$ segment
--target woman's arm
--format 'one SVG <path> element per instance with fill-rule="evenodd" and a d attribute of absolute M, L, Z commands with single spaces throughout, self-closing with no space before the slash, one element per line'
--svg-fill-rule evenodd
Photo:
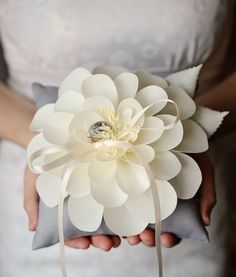
<path fill-rule="evenodd" d="M 224 122 L 217 132 L 217 135 L 224 134 L 231 132 L 236 130 L 236 72 L 232 74 L 223 81 L 218 85 L 211 89 L 210 91 L 205 94 L 197 96 L 195 100 L 197 104 L 217 110 L 222 111 L 228 111 L 230 112 L 228 116 L 224 119 Z"/>
<path fill-rule="evenodd" d="M 5 139 L 12 141 L 21 146 L 25 148 L 28 144 L 31 139 L 35 134 L 35 133 L 29 130 L 29 126 L 34 114 L 36 109 L 34 104 L 29 100 L 22 96 L 21 96 L 13 91 L 7 86 L 0 82 L 0 138 Z"/>

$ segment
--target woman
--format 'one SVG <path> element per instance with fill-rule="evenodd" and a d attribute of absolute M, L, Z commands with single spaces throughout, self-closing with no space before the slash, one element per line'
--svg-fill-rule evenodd
<path fill-rule="evenodd" d="M 0 275 L 12 277 L 17 276 L 56 276 L 58 268 L 57 257 L 57 248 L 53 247 L 35 252 L 30 251 L 31 238 L 25 231 L 25 220 L 21 206 L 20 194 L 22 190 L 21 179 L 24 167 L 25 153 L 21 147 L 25 148 L 34 134 L 28 131 L 28 127 L 35 111 L 35 105 L 30 101 L 31 95 L 30 84 L 35 81 L 50 85 L 58 85 L 65 75 L 77 66 L 93 67 L 102 64 L 121 65 L 131 69 L 146 68 L 154 73 L 163 75 L 201 63 L 205 63 L 200 81 L 200 90 L 205 93 L 196 100 L 201 104 L 220 110 L 230 110 L 231 114 L 224 125 L 224 133 L 232 130 L 236 115 L 235 92 L 236 78 L 234 74 L 213 88 L 221 76 L 230 38 L 230 30 L 233 21 L 232 6 L 233 1 L 217 0 L 204 1 L 182 0 L 177 3 L 173 0 L 123 1 L 114 1 L 102 0 L 98 2 L 57 0 L 47 1 L 40 0 L 28 1 L 1 0 L 0 5 L 0 28 L 5 60 L 9 71 L 8 83 L 0 85 L 0 111 L 1 163 L 0 181 L 1 185 L 1 226 Z M 105 255 L 92 248 L 85 252 L 68 250 L 68 260 L 73 268 L 71 276 L 104 276 L 108 271 L 111 276 L 127 276 L 131 273 L 135 276 L 154 276 L 155 268 L 154 252 L 140 244 L 134 256 L 134 249 L 123 243 L 117 250 Z M 185 241 L 175 248 L 164 253 L 165 270 L 168 277 L 177 276 L 199 276 L 221 276 L 224 251 L 220 244 L 224 240 L 217 237 L 215 242 L 213 225 L 213 242 L 209 245 Z M 211 168 L 206 159 L 199 159 L 205 176 L 201 191 L 202 195 L 200 204 L 202 219 L 207 226 L 210 222 L 210 211 L 215 201 Z M 25 170 L 25 208 L 29 216 L 29 229 L 34 231 L 37 224 L 38 197 L 34 187 L 36 176 Z M 67 241 L 67 245 L 75 248 L 86 249 L 92 244 L 96 247 L 106 250 L 119 246 L 120 242 L 118 237 L 95 236 L 90 238 L 83 238 Z M 130 244 L 137 244 L 141 241 L 150 246 L 154 245 L 153 233 L 146 229 L 142 234 L 127 239 Z M 170 234 L 164 234 L 161 242 L 166 246 L 172 246 L 179 241 Z M 217 216 L 218 220 L 214 223 L 219 226 L 222 216 Z M 227 38 L 219 40 L 223 33 Z M 220 180 L 219 171 L 216 180 Z M 194 270 L 197 266 L 198 272 Z M 216 250 L 219 255 L 215 255 Z"/>

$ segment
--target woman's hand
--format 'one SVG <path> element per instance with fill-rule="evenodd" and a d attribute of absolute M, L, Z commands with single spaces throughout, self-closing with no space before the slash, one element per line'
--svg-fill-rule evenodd
<path fill-rule="evenodd" d="M 216 195 L 214 181 L 214 171 L 208 156 L 206 152 L 204 153 L 194 155 L 194 158 L 197 162 L 202 172 L 203 180 L 200 188 L 198 193 L 199 203 L 199 207 L 202 220 L 205 226 L 210 225 L 210 220 L 211 212 L 213 208 L 216 203 Z M 142 241 L 146 246 L 155 246 L 155 238 L 154 231 L 148 228 L 138 235 L 126 238 L 131 245 L 135 245 Z M 180 242 L 181 240 L 176 237 L 170 233 L 166 233 L 161 235 L 161 239 L 162 245 L 168 248 L 174 246 Z"/>
<path fill-rule="evenodd" d="M 38 219 L 39 199 L 38 193 L 37 193 L 35 184 L 38 176 L 30 171 L 28 167 L 26 167 L 24 177 L 24 207 L 27 213 L 29 221 L 29 231 L 35 231 L 37 226 Z M 113 236 L 97 235 L 95 236 L 85 237 L 81 237 L 70 240 L 66 240 L 65 243 L 68 247 L 79 249 L 87 249 L 91 245 L 92 245 L 105 251 L 109 251 L 113 247 L 115 248 L 119 246 L 121 241 L 118 236 Z"/>

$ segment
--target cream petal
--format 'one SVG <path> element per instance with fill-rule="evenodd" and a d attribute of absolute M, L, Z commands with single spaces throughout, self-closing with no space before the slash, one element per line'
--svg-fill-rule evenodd
<path fill-rule="evenodd" d="M 175 154 L 169 151 L 164 151 L 166 152 L 158 152 L 153 160 L 150 164 L 151 167 L 153 172 L 156 179 L 161 180 L 167 180 L 171 179 L 176 176 L 180 172 L 181 168 L 181 164 Z"/>
<path fill-rule="evenodd" d="M 201 171 L 197 163 L 189 156 L 185 154 L 175 152 L 177 153 L 175 153 L 179 160 L 182 166 L 182 169 L 178 175 L 170 181 L 170 182 L 175 190 L 179 199 L 187 199 L 191 198 L 195 195 L 201 184 L 202 180 L 202 176 Z"/>
<path fill-rule="evenodd" d="M 71 113 L 76 114 L 82 110 L 82 105 L 84 101 L 84 96 L 81 94 L 75 91 L 67 91 L 60 97 L 59 97 L 55 104 L 55 110 L 58 112 L 67 112 Z"/>
<path fill-rule="evenodd" d="M 163 78 L 159 76 L 155 75 L 152 74 L 146 71 L 137 71 L 136 74 L 138 76 L 139 82 L 139 90 L 150 85 L 153 85 L 158 86 L 164 89 L 168 86 L 167 81 Z"/>
<path fill-rule="evenodd" d="M 117 162 L 116 178 L 121 188 L 126 194 L 131 195 L 136 195 L 141 193 L 148 189 L 149 185 L 149 181 L 145 170 L 143 166 L 124 161 L 121 160 Z"/>
<path fill-rule="evenodd" d="M 154 208 L 153 201 L 151 197 L 152 196 L 147 193 L 145 193 L 135 196 L 129 196 L 129 197 L 125 203 L 124 205 L 128 210 L 132 216 L 141 221 L 148 223 L 155 223 L 155 213 Z"/>
<path fill-rule="evenodd" d="M 204 129 L 207 134 L 208 138 L 212 136 L 217 130 L 222 123 L 223 120 L 226 115 L 228 115 L 229 112 L 221 112 L 210 109 L 205 107 L 199 106 L 198 105 L 196 112 L 191 119 L 197 123 Z"/>
<path fill-rule="evenodd" d="M 205 152 L 208 148 L 208 141 L 207 136 L 205 132 L 198 124 L 193 121 L 189 119 L 183 121 L 184 135 L 182 142 L 174 149 L 177 151 L 188 153 L 196 153 Z"/>
<path fill-rule="evenodd" d="M 144 121 L 144 123 L 138 135 L 138 137 L 135 141 L 135 144 L 148 144 L 152 143 L 157 140 L 161 137 L 164 131 L 164 125 L 163 121 L 159 118 L 155 117 L 146 117 Z"/>
<path fill-rule="evenodd" d="M 41 107 L 41 108 L 37 110 L 30 125 L 30 129 L 34 131 L 40 131 L 43 127 L 47 121 L 48 117 L 53 114 L 55 113 L 55 105 L 53 104 L 48 104 Z"/>
<path fill-rule="evenodd" d="M 129 210 L 132 215 L 141 220 L 148 220 L 149 223 L 155 223 L 155 212 L 153 199 L 151 187 L 143 194 L 138 196 L 133 197 L 129 197 L 129 198 L 125 204 Z M 163 220 L 172 214 L 176 208 L 177 204 L 177 196 L 175 191 L 169 182 L 159 180 L 155 180 L 159 198 L 160 204 L 160 219 Z"/>
<path fill-rule="evenodd" d="M 132 73 L 121 73 L 114 81 L 115 85 L 116 85 L 118 96 L 118 102 L 120 102 L 124 99 L 129 98 L 134 98 L 136 94 L 138 87 L 138 79 L 136 75 Z"/>
<path fill-rule="evenodd" d="M 143 164 L 143 161 L 147 162 L 145 163 L 149 163 L 154 159 L 155 155 L 155 152 L 153 148 L 151 146 L 143 144 L 144 145 L 135 145 L 133 146 L 138 153 L 139 157 L 140 155 L 142 159 L 140 161 L 140 159 L 132 150 L 125 153 L 125 158 L 132 163 L 139 164 Z"/>
<path fill-rule="evenodd" d="M 51 143 L 54 144 L 64 144 L 68 141 L 69 137 L 69 126 L 74 116 L 73 114 L 64 112 L 59 112 L 52 115 L 47 118 L 47 121 L 43 128 L 43 134 L 46 140 Z"/>
<path fill-rule="evenodd" d="M 103 121 L 104 119 L 101 115 L 94 111 L 90 110 L 88 111 L 83 111 L 74 116 L 74 117 L 71 122 L 69 128 L 70 133 L 79 141 L 86 141 L 88 140 L 87 136 L 89 128 L 94 124 L 99 121 Z"/>
<path fill-rule="evenodd" d="M 57 206 L 59 201 L 61 189 L 61 176 L 59 175 L 55 175 L 48 172 L 39 175 L 36 182 L 36 188 L 39 195 L 41 199 L 44 203 L 47 206 L 51 208 Z"/>
<path fill-rule="evenodd" d="M 179 145 L 183 138 L 183 127 L 181 121 L 178 121 L 176 125 L 172 128 L 168 130 L 165 130 L 160 139 L 155 142 L 151 145 L 154 149 L 156 152 L 163 151 L 167 151 L 172 149 Z M 162 120 L 163 120 L 165 126 L 169 124 L 175 120 L 175 117 L 171 115 L 158 115 L 158 117 Z"/>
<path fill-rule="evenodd" d="M 81 88 L 83 81 L 87 79 L 91 74 L 87 69 L 83 68 L 76 68 L 64 79 L 59 88 L 59 93 L 58 91 L 59 97 L 60 97 L 64 92 L 72 90 L 76 91 L 81 93 Z"/>
<path fill-rule="evenodd" d="M 114 83 L 110 77 L 106 75 L 102 74 L 97 74 L 91 76 L 84 81 L 82 85 L 83 94 L 86 98 L 97 95 L 101 95 L 107 97 L 116 107 L 117 103 L 117 91 Z"/>
<path fill-rule="evenodd" d="M 131 109 L 132 111 L 132 117 L 142 110 L 144 110 L 143 109 L 139 102 L 133 98 L 127 98 L 123 100 L 122 100 L 119 105 L 117 111 L 117 115 L 118 113 L 119 118 L 124 119 L 124 116 L 123 113 L 128 110 L 126 109 Z M 128 121 L 127 123 L 129 123 Z M 130 111 L 129 112 L 130 114 Z"/>
<path fill-rule="evenodd" d="M 161 220 L 163 220 L 169 216 L 173 213 L 177 205 L 177 196 L 175 191 L 169 182 L 165 181 L 156 180 L 156 184 L 159 196 L 160 201 L 161 215 Z"/>
<path fill-rule="evenodd" d="M 43 149 L 47 147 L 52 146 L 51 144 L 46 141 L 42 134 L 43 133 L 38 133 L 40 134 L 35 135 L 31 140 L 28 145 L 26 152 L 27 162 L 29 167 L 32 172 L 37 173 L 31 166 L 30 163 L 30 158 L 33 153 L 41 149 Z M 43 162 L 43 159 L 40 159 L 40 163 Z M 37 160 L 36 163 L 37 165 Z"/>
<path fill-rule="evenodd" d="M 167 103 L 166 101 L 162 102 L 160 101 L 166 100 L 169 98 L 168 97 L 165 91 L 165 90 L 160 87 L 151 85 L 148 86 L 138 91 L 135 98 L 142 106 L 142 107 L 146 107 L 151 104 L 153 104 L 155 103 L 155 105 L 147 110 L 145 114 L 148 115 L 153 115 L 157 113 L 164 108 Z M 156 103 L 154 102 L 158 102 L 159 100 L 160 102 L 161 103 Z"/>
<path fill-rule="evenodd" d="M 143 221 L 137 219 L 131 215 L 131 214 L 125 206 L 120 206 L 122 207 L 112 208 L 104 208 L 104 219 L 106 224 L 109 228 L 111 231 L 120 236 L 130 236 L 135 235 L 140 233 L 147 227 L 147 223 Z"/>
<path fill-rule="evenodd" d="M 78 229 L 82 231 L 91 232 L 96 231 L 99 227 L 101 223 L 103 214 L 103 206 L 96 201 L 91 194 L 88 195 L 83 197 L 77 198 L 71 196 L 69 199 L 68 204 L 68 214 L 71 221 Z"/>
<path fill-rule="evenodd" d="M 122 73 L 127 72 L 129 72 L 129 70 L 123 67 L 115 66 L 99 66 L 94 68 L 92 73 L 95 74 L 103 74 L 107 75 L 112 79 L 114 80 L 116 77 Z"/>
<path fill-rule="evenodd" d="M 92 162 L 91 163 L 88 170 L 88 172 L 89 176 L 93 182 L 100 183 L 106 183 L 110 181 L 114 176 L 116 172 L 116 160 L 100 161 L 96 160 Z"/>
<path fill-rule="evenodd" d="M 125 124 L 128 122 L 130 122 L 132 118 L 133 112 L 134 111 L 130 108 L 125 108 L 119 115 L 119 122 Z"/>
<path fill-rule="evenodd" d="M 125 202 L 128 197 L 128 195 L 123 192 L 120 188 L 116 180 L 114 179 L 113 179 L 106 183 L 101 183 L 91 182 L 91 193 L 97 202 L 98 202 L 105 207 L 117 207 L 121 206 Z"/>
<path fill-rule="evenodd" d="M 98 95 L 96 96 L 92 96 L 86 99 L 83 104 L 83 110 L 95 110 L 100 111 L 105 109 L 109 109 L 113 111 L 114 111 L 114 107 L 112 103 L 107 97 Z"/>
<path fill-rule="evenodd" d="M 170 75 L 165 79 L 170 83 L 170 84 L 179 86 L 181 87 L 193 98 L 195 91 L 199 73 L 202 67 L 202 65 L 198 65 L 189 69 L 183 70 Z"/>
<path fill-rule="evenodd" d="M 90 181 L 91 181 L 88 174 L 88 168 L 90 164 L 91 163 L 87 163 L 83 162 L 76 165 L 76 166 L 72 172 L 72 173 L 68 182 L 67 188 L 67 192 L 74 197 L 82 197 L 88 195 L 90 192 Z"/>
<path fill-rule="evenodd" d="M 178 86 L 171 85 L 166 88 L 166 91 L 169 97 L 169 99 L 173 100 L 177 105 L 178 106 L 180 119 L 182 120 L 186 119 L 190 117 L 194 114 L 196 110 L 196 106 L 194 101 L 192 99 L 181 87 L 176 87 Z M 176 110 L 174 106 L 172 104 L 168 104 L 164 109 L 162 112 L 166 114 L 171 114 L 175 115 L 176 114 Z"/>

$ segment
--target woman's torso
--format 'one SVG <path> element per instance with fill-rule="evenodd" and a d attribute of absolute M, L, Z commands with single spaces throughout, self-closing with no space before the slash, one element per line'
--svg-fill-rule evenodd
<path fill-rule="evenodd" d="M 90 69 L 97 65 L 121 65 L 133 69 L 147 69 L 155 73 L 164 74 L 205 62 L 210 55 L 218 39 L 225 21 L 227 12 L 227 0 L 181 0 L 177 2 L 173 0 L 149 0 L 145 1 L 137 0 L 124 1 L 102 0 L 98 1 L 74 0 L 69 1 L 63 0 L 25 0 L 21 1 L 3 0 L 1 4 L 0 15 L 0 23 L 1 37 L 10 74 L 10 80 L 15 89 L 26 89 L 23 84 L 29 86 L 34 81 L 50 84 L 58 84 L 69 71 L 78 66 L 84 66 Z"/>

